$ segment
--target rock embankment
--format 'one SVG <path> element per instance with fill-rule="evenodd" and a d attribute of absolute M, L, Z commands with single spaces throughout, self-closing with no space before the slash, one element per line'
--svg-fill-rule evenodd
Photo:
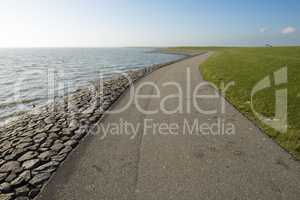
<path fill-rule="evenodd" d="M 33 199 L 40 191 L 47 181 L 65 159 L 70 152 L 77 146 L 82 138 L 88 134 L 91 129 L 101 118 L 103 114 L 120 96 L 130 85 L 130 80 L 134 81 L 159 68 L 175 62 L 160 65 L 156 65 L 133 71 L 129 71 L 124 75 L 113 78 L 102 83 L 96 82 L 91 84 L 91 88 L 80 89 L 64 98 L 61 102 L 50 104 L 39 109 L 39 113 L 28 113 L 14 121 L 0 128 L 0 200 L 21 199 Z"/>

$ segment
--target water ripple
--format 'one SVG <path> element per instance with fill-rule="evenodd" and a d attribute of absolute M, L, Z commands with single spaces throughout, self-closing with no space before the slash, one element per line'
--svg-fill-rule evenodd
<path fill-rule="evenodd" d="M 65 89 L 63 85 L 68 85 L 71 91 L 80 86 L 85 85 L 89 82 L 102 77 L 107 78 L 118 71 L 124 71 L 130 69 L 137 69 L 148 65 L 168 62 L 182 57 L 178 55 L 161 54 L 157 53 L 146 53 L 154 49 L 132 48 L 74 48 L 44 49 L 0 49 L 0 119 L 10 117 L 22 113 L 27 109 L 31 109 L 33 104 L 38 106 L 47 102 L 47 93 L 50 88 L 53 91 L 70 91 Z M 56 83 L 55 88 L 51 88 L 54 81 Z M 17 95 L 19 100 L 15 100 Z"/>

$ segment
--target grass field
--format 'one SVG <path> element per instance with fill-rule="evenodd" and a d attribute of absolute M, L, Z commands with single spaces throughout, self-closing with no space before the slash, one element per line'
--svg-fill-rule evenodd
<path fill-rule="evenodd" d="M 235 81 L 235 86 L 230 89 L 225 97 L 243 113 L 265 131 L 265 133 L 274 139 L 283 147 L 293 154 L 296 158 L 300 159 L 300 47 L 245 48 L 233 48 L 211 47 L 207 48 L 203 47 L 193 47 L 189 48 L 176 48 L 177 51 L 214 51 L 214 53 L 205 63 L 199 66 L 204 79 L 219 85 L 222 80 L 226 83 L 231 81 Z M 284 66 L 288 66 L 288 82 L 284 87 L 288 87 L 288 129 L 287 133 L 280 133 L 265 125 L 257 119 L 251 109 L 250 103 L 251 90 L 260 80 L 276 71 Z M 254 97 L 253 104 L 258 112 L 270 117 L 274 116 L 275 108 L 275 86 L 258 92 Z M 273 76 L 270 76 L 272 81 Z"/>

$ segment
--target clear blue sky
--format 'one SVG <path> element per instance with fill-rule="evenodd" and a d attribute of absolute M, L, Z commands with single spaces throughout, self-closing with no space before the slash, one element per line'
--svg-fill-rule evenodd
<path fill-rule="evenodd" d="M 300 45 L 300 0 L 294 0 L 166 0 L 0 0 L 0 46 L 5 47 L 72 46 L 166 46 L 189 45 L 262 45 L 266 43 L 281 45 Z"/>

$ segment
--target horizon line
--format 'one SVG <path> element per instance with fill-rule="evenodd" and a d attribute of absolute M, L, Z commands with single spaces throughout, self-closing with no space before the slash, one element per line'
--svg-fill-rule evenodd
<path fill-rule="evenodd" d="M 266 47 L 267 44 L 263 45 L 176 45 L 156 46 L 8 46 L 0 47 L 0 49 L 39 49 L 48 48 L 46 49 L 55 48 L 163 48 L 182 47 Z M 280 45 L 271 45 L 274 47 L 295 47 L 300 46 L 300 44 L 284 44 Z"/>

